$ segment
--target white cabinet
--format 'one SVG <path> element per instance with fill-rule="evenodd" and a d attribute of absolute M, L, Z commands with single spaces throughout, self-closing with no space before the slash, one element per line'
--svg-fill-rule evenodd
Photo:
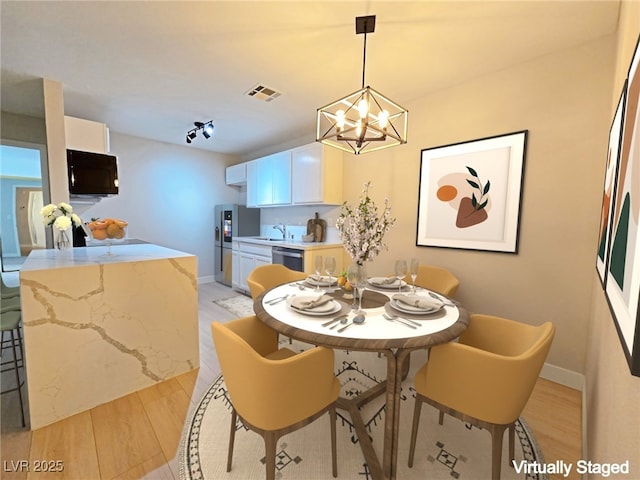
<path fill-rule="evenodd" d="M 242 164 L 233 165 L 226 168 L 225 175 L 227 185 L 246 185 L 247 181 L 247 163 L 240 163 Z"/>
<path fill-rule="evenodd" d="M 233 287 L 249 293 L 247 278 L 253 269 L 258 266 L 271 264 L 272 260 L 271 255 L 271 245 L 261 245 L 239 241 L 233 243 L 234 248 L 233 253 L 236 262 L 233 268 L 233 276 L 232 283 Z"/>
<path fill-rule="evenodd" d="M 289 151 L 277 153 L 248 162 L 247 167 L 247 207 L 261 207 L 291 205 L 291 156 Z"/>
<path fill-rule="evenodd" d="M 258 184 L 258 160 L 254 160 L 246 163 L 247 188 L 246 191 L 247 196 L 246 203 L 246 207 L 258 207 L 258 201 L 257 201 L 259 185 Z"/>
<path fill-rule="evenodd" d="M 65 141 L 67 149 L 106 154 L 109 152 L 109 134 L 107 126 L 102 123 L 66 116 L 64 117 L 65 133 Z"/>
<path fill-rule="evenodd" d="M 340 150 L 315 142 L 314 143 L 257 159 L 246 163 L 247 207 L 262 207 L 292 205 L 339 205 L 343 203 L 343 154 Z"/>
<path fill-rule="evenodd" d="M 292 204 L 328 204 L 339 205 L 343 203 L 343 156 L 340 150 L 316 142 L 291 150 Z"/>

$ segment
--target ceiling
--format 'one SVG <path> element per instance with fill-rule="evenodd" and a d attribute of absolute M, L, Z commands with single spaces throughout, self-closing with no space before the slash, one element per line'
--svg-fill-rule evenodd
<path fill-rule="evenodd" d="M 246 156 L 259 150 L 295 138 L 315 138 L 316 109 L 362 87 L 363 35 L 355 35 L 355 16 L 376 15 L 376 31 L 367 36 L 366 83 L 403 106 L 427 94 L 557 51 L 571 48 L 616 31 L 620 1 L 439 1 L 198 1 L 1 1 L 1 110 L 39 117 L 44 115 L 39 77 L 62 82 L 66 115 L 107 123 L 112 131 L 182 145 L 194 121 L 214 121 L 215 133 L 208 141 L 199 134 L 190 147 Z M 259 83 L 283 93 L 268 103 L 245 94 Z"/>

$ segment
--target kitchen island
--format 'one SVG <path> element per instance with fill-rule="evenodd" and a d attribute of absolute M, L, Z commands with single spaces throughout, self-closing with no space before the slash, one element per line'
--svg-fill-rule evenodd
<path fill-rule="evenodd" d="M 33 250 L 20 271 L 20 281 L 25 350 L 24 354 L 31 429 L 36 429 L 199 367 L 197 258 L 193 255 L 150 244 L 120 245 L 114 244 L 108 252 L 107 247 L 79 247 L 67 251 Z"/>

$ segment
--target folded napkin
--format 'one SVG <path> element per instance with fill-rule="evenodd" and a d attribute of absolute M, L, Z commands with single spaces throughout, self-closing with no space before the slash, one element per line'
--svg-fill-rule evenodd
<path fill-rule="evenodd" d="M 307 280 L 313 282 L 321 284 L 329 284 L 334 282 L 335 277 L 325 276 L 310 275 Z"/>
<path fill-rule="evenodd" d="M 319 297 L 294 297 L 291 302 L 291 307 L 300 310 L 308 310 L 313 309 L 326 304 L 332 301 L 332 297 L 327 295 L 323 295 Z"/>
<path fill-rule="evenodd" d="M 404 304 L 421 309 L 425 309 L 438 308 L 443 306 L 443 302 L 441 300 L 429 297 L 426 297 L 418 295 L 413 295 L 397 294 L 393 296 L 393 299 Z"/>
<path fill-rule="evenodd" d="M 380 277 L 376 278 L 373 278 L 369 281 L 373 284 L 380 285 L 388 285 L 392 284 L 397 283 L 398 279 L 395 277 L 389 277 L 387 278 Z"/>

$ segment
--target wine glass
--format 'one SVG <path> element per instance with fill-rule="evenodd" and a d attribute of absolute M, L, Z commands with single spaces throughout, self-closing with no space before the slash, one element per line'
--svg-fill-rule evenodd
<path fill-rule="evenodd" d="M 352 307 L 351 305 L 352 310 L 356 310 L 356 300 L 358 293 L 357 282 L 358 284 L 358 271 L 357 264 L 353 264 L 348 268 L 347 275 L 347 279 L 352 288 L 354 293 L 353 298 Z"/>
<path fill-rule="evenodd" d="M 406 260 L 396 260 L 395 265 L 395 272 L 397 279 L 398 277 L 399 285 L 399 289 L 398 291 L 400 292 L 402 288 L 402 280 L 407 274 L 407 264 Z"/>
<path fill-rule="evenodd" d="M 412 258 L 410 264 L 410 273 L 412 281 L 412 290 L 415 295 L 416 288 L 415 290 L 415 282 L 418 274 L 419 266 L 419 260 L 416 258 Z"/>
<path fill-rule="evenodd" d="M 329 283 L 332 283 L 332 276 L 334 273 L 336 269 L 336 262 L 335 257 L 331 256 L 329 256 L 325 258 L 325 270 L 329 277 Z"/>
<path fill-rule="evenodd" d="M 315 257 L 315 265 L 316 281 L 317 279 L 316 286 L 316 291 L 320 291 L 321 275 L 323 268 L 323 257 L 319 255 Z"/>

